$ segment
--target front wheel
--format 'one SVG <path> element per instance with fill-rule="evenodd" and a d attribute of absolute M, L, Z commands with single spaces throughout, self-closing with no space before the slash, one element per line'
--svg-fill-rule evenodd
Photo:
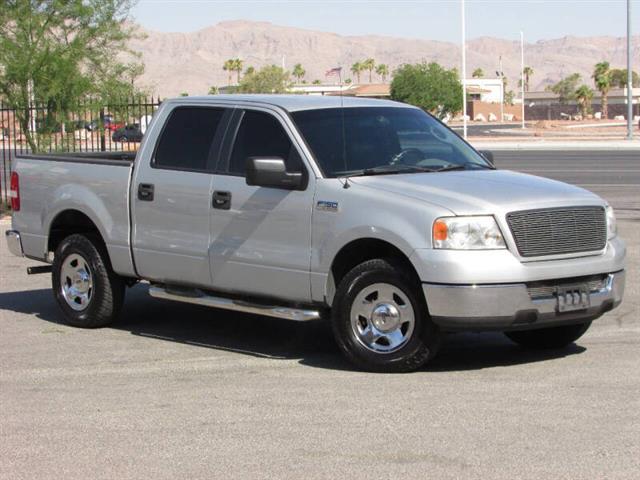
<path fill-rule="evenodd" d="M 440 342 L 440 333 L 436 325 L 430 320 L 419 282 L 393 261 L 382 259 L 374 259 L 360 264 L 345 275 L 337 289 L 332 310 L 332 324 L 335 338 L 344 355 L 362 369 L 380 372 L 406 372 L 418 369 L 435 355 Z"/>
<path fill-rule="evenodd" d="M 556 349 L 563 348 L 573 343 L 577 340 L 589 329 L 591 322 L 587 322 L 578 324 L 521 331 L 504 332 L 507 337 L 514 342 L 525 347 L 533 349 Z"/>
<path fill-rule="evenodd" d="M 52 269 L 52 284 L 54 295 L 65 316 L 67 323 L 73 326 L 87 328 L 94 328 L 108 325 L 116 318 L 122 306 L 125 292 L 125 284 L 122 278 L 113 272 L 105 247 L 98 238 L 75 234 L 64 239 L 58 247 L 55 253 Z"/>

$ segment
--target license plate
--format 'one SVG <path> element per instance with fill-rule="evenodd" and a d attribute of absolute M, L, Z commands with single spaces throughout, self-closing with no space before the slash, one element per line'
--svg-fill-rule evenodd
<path fill-rule="evenodd" d="M 589 289 L 587 285 L 576 285 L 574 286 L 569 286 L 557 287 L 557 308 L 558 312 L 567 312 L 588 309 L 590 306 L 590 300 Z"/>

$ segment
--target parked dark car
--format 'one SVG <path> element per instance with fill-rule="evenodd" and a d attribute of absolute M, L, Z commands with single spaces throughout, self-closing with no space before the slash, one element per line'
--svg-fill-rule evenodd
<path fill-rule="evenodd" d="M 130 124 L 118 129 L 113 133 L 112 138 L 113 142 L 141 142 L 143 134 L 140 128 L 140 124 L 136 123 L 134 124 Z"/>

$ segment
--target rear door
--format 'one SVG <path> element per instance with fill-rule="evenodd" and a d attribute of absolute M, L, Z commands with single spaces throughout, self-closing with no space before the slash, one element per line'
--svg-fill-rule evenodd
<path fill-rule="evenodd" d="M 210 224 L 212 193 L 212 174 L 217 163 L 223 136 L 232 110 L 222 107 L 198 106 L 177 106 L 168 113 L 164 126 L 147 165 L 140 165 L 132 188 L 133 222 L 133 250 L 135 263 L 138 274 L 145 278 L 162 282 L 211 286 L 208 254 L 210 239 Z"/>
<path fill-rule="evenodd" d="M 211 235 L 210 266 L 214 289 L 254 295 L 280 298 L 295 301 L 310 301 L 311 216 L 315 183 L 315 176 L 303 160 L 301 147 L 292 139 L 292 130 L 280 112 L 257 108 L 237 110 L 227 136 L 221 165 L 213 180 L 214 197 L 219 197 L 221 204 L 211 210 Z M 245 166 L 248 157 L 280 157 L 284 159 L 289 172 L 303 172 L 307 181 L 303 190 L 290 190 L 246 185 Z"/>

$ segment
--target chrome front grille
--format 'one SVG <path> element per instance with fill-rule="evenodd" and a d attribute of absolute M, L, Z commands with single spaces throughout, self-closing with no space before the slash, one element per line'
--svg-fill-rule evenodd
<path fill-rule="evenodd" d="M 513 212 L 507 214 L 506 219 L 521 257 L 529 257 L 566 254 L 601 250 L 605 247 L 607 238 L 607 230 L 605 210 L 601 207 L 586 206 L 582 207 L 552 208 Z"/>

